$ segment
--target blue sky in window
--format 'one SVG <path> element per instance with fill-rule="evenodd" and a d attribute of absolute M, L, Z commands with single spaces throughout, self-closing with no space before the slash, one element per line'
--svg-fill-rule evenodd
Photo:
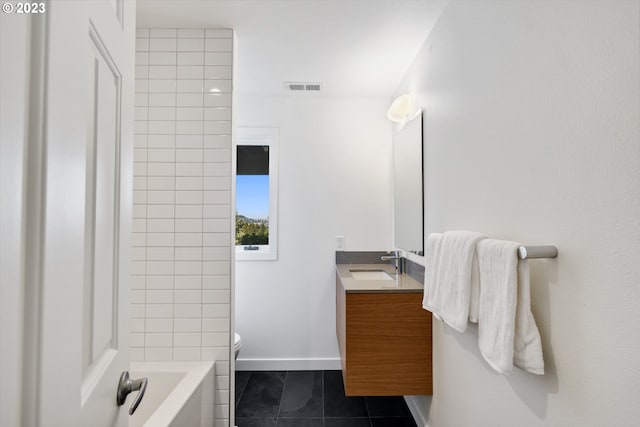
<path fill-rule="evenodd" d="M 239 214 L 254 219 L 266 219 L 269 214 L 269 175 L 237 175 L 236 180 L 236 209 Z"/>

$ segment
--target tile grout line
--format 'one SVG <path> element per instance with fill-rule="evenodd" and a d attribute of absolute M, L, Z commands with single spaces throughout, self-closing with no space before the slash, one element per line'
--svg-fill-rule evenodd
<path fill-rule="evenodd" d="M 325 371 L 321 369 L 321 377 L 322 397 L 322 423 L 323 427 L 325 427 L 326 422 L 325 419 Z"/>
<path fill-rule="evenodd" d="M 243 387 L 239 397 L 238 398 L 235 405 L 236 409 L 238 407 L 241 400 L 244 396 L 244 394 L 252 378 L 254 371 L 246 371 L 249 372 L 249 377 L 248 377 L 246 382 Z"/>
<path fill-rule="evenodd" d="M 204 184 L 205 180 L 204 173 L 204 113 L 204 96 L 203 94 L 202 109 L 203 109 L 202 116 L 202 133 L 201 138 L 202 144 L 201 165 L 202 169 L 201 192 L 201 199 L 200 197 L 201 205 L 201 243 L 201 272 L 200 289 L 201 337 L 201 346 L 200 350 L 201 356 L 201 360 L 204 352 L 204 324 L 205 322 L 203 314 L 204 310 L 204 289 L 205 285 L 204 264 L 204 194 Z M 204 44 L 206 43 L 205 34 L 205 30 L 203 30 L 203 49 L 202 82 L 203 88 L 202 92 L 204 92 Z M 216 404 L 214 396 L 214 405 Z"/>
<path fill-rule="evenodd" d="M 176 302 L 176 240 L 176 226 L 177 220 L 176 216 L 177 207 L 177 203 L 176 199 L 177 195 L 177 169 L 176 160 L 177 150 L 176 146 L 177 120 L 177 100 L 178 96 L 177 91 L 177 45 L 178 41 L 177 30 L 176 31 L 176 47 L 175 58 L 176 62 L 175 69 L 176 75 L 175 79 L 174 106 L 174 120 L 173 143 L 174 153 L 173 162 L 174 182 L 173 219 L 174 217 L 173 230 L 173 300 L 172 344 L 172 352 L 173 360 L 176 360 L 176 351 L 177 349 L 175 344 L 176 338 L 175 326 L 176 324 L 176 316 L 175 312 Z"/>
<path fill-rule="evenodd" d="M 285 371 L 285 375 L 283 385 L 283 389 L 282 389 L 278 405 L 278 410 L 276 414 L 275 421 L 275 425 L 277 426 L 280 413 L 282 402 L 284 396 L 284 392 L 286 387 L 287 379 L 289 375 L 289 371 Z"/>
<path fill-rule="evenodd" d="M 366 397 L 363 397 L 365 408 L 370 427 L 373 427 L 373 420 L 372 420 L 369 408 L 369 405 L 367 401 Z"/>
<path fill-rule="evenodd" d="M 148 169 L 149 165 L 148 159 L 149 141 L 149 120 L 150 104 L 149 81 L 149 62 L 147 59 L 147 64 L 146 83 L 147 87 L 146 118 L 146 132 L 145 137 L 146 141 L 145 148 L 145 164 L 147 169 L 145 175 L 145 190 L 144 188 L 145 197 L 145 273 L 144 277 L 145 281 L 145 302 L 144 306 L 143 341 L 143 359 L 147 361 L 147 348 L 146 344 L 147 328 L 147 302 L 148 280 L 148 219 L 149 215 L 148 213 L 149 205 L 148 201 L 149 193 L 148 187 L 149 177 Z M 150 51 L 150 36 L 148 39 L 147 51 Z"/>

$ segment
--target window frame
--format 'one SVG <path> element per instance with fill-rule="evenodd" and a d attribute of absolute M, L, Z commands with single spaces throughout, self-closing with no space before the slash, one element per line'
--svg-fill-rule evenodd
<path fill-rule="evenodd" d="M 240 261 L 257 260 L 272 261 L 277 260 L 278 256 L 278 136 L 278 128 L 266 128 L 238 127 L 236 130 L 234 153 L 233 183 L 234 187 L 234 202 L 233 235 L 235 250 L 235 260 Z M 257 245 L 260 249 L 250 251 L 244 250 L 244 245 L 235 245 L 236 228 L 235 230 L 236 196 L 237 162 L 237 146 L 269 146 L 269 245 Z"/>

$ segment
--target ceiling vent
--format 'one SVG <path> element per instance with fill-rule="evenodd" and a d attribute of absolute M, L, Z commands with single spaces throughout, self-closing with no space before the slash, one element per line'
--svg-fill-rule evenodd
<path fill-rule="evenodd" d="M 318 93 L 322 92 L 322 87 L 321 83 L 313 82 L 285 82 L 285 87 L 287 92 L 292 93 L 300 93 L 298 94 L 307 93 Z"/>

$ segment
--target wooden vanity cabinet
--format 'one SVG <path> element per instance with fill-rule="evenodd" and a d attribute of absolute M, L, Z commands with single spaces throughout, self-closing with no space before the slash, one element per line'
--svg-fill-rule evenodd
<path fill-rule="evenodd" d="M 338 276 L 336 282 L 336 329 L 340 352 L 345 391 L 348 396 L 432 395 L 432 320 L 431 313 L 422 309 L 422 293 L 414 292 L 370 292 L 346 293 Z"/>

